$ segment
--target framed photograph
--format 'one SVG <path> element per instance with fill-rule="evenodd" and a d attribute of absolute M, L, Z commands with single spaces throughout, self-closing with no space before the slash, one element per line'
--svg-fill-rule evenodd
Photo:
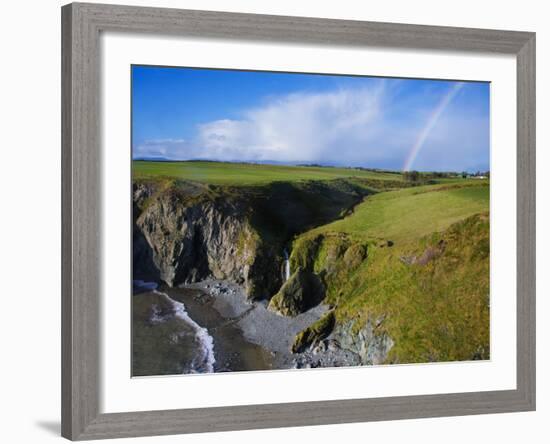
<path fill-rule="evenodd" d="M 77 440 L 535 410 L 535 37 L 534 33 L 77 3 L 62 7 L 62 142 L 63 255 L 62 334 L 62 435 Z"/>

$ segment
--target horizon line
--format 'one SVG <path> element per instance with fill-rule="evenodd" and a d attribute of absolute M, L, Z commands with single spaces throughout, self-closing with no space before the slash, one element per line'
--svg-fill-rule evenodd
<path fill-rule="evenodd" d="M 327 163 L 310 162 L 306 161 L 300 162 L 294 162 L 272 161 L 268 160 L 264 161 L 252 160 L 221 160 L 194 158 L 196 159 L 174 159 L 154 156 L 152 157 L 142 157 L 132 158 L 131 161 L 150 162 L 203 162 L 220 163 L 243 164 L 260 165 L 283 166 L 306 167 L 331 168 L 356 169 L 373 170 L 373 171 L 401 173 L 415 171 L 426 173 L 461 173 L 465 172 L 469 174 L 475 170 L 475 172 L 483 173 L 490 172 L 491 168 L 475 168 L 460 170 L 447 170 L 425 169 L 411 170 L 388 168 L 359 165 L 347 165 Z"/>

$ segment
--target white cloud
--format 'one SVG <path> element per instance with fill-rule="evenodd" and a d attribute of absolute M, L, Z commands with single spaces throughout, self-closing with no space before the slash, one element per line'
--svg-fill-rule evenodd
<path fill-rule="evenodd" d="M 160 139 L 148 140 L 134 147 L 133 152 L 133 158 L 152 157 L 164 157 L 174 159 L 180 154 L 184 155 L 189 147 L 189 144 L 183 139 L 169 139 Z"/>
<path fill-rule="evenodd" d="M 271 98 L 262 105 L 243 111 L 240 119 L 224 119 L 203 123 L 196 128 L 196 133 L 189 141 L 174 139 L 148 141 L 136 147 L 133 157 L 160 156 L 172 159 L 204 159 L 234 161 L 308 162 L 397 168 L 401 168 L 403 162 L 423 127 L 431 110 L 426 105 L 426 97 L 399 99 L 399 82 L 379 80 L 364 88 L 358 89 L 345 88 L 327 92 L 309 93 L 297 93 Z M 434 128 L 434 137 L 427 138 L 425 151 L 418 158 L 422 165 L 429 165 L 431 156 L 439 157 L 437 167 L 443 169 L 460 169 L 466 166 L 459 165 L 461 152 L 475 157 L 479 147 L 479 138 L 468 129 L 475 128 L 475 132 L 482 131 L 487 122 L 478 119 L 473 126 L 464 122 L 463 110 L 453 112 L 450 106 L 441 120 L 441 128 Z M 443 161 L 448 156 L 449 162 Z"/>
<path fill-rule="evenodd" d="M 314 160 L 333 158 L 336 149 L 352 149 L 349 143 L 353 138 L 365 141 L 374 130 L 382 109 L 383 87 L 381 82 L 375 89 L 343 90 L 325 93 L 293 94 L 275 99 L 263 106 L 246 111 L 241 120 L 220 120 L 204 124 L 199 126 L 197 145 L 203 147 L 203 155 L 224 160 L 236 160 L 240 159 L 255 160 L 295 161 Z"/>

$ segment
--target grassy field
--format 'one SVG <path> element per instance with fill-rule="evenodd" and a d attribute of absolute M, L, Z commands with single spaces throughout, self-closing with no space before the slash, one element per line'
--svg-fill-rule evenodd
<path fill-rule="evenodd" d="M 314 229 L 297 237 L 292 246 L 291 269 L 308 269 L 322 276 L 327 289 L 327 302 L 336 307 L 335 314 L 338 322 L 357 321 L 355 325 L 358 329 L 369 319 L 384 319 L 378 330 L 386 332 L 396 341 L 387 361 L 405 363 L 481 359 L 489 359 L 489 188 L 487 182 L 465 183 L 461 185 L 437 185 L 387 192 L 369 196 L 365 202 L 357 206 L 353 214 L 343 219 Z"/>
<path fill-rule="evenodd" d="M 402 174 L 370 171 L 348 168 L 287 166 L 277 165 L 197 161 L 172 162 L 133 161 L 133 179 L 152 179 L 161 178 L 182 179 L 218 185 L 258 185 L 281 181 L 291 182 L 309 180 L 325 180 L 354 177 L 367 179 L 390 180 L 402 181 Z"/>
<path fill-rule="evenodd" d="M 445 229 L 455 222 L 477 213 L 488 211 L 489 207 L 489 187 L 487 182 L 465 181 L 461 184 L 424 186 L 393 191 L 378 194 L 368 197 L 365 202 L 357 206 L 351 216 L 311 231 L 311 235 L 328 231 L 343 232 L 351 235 L 372 238 L 382 238 L 398 242 L 413 240 L 433 232 Z"/>

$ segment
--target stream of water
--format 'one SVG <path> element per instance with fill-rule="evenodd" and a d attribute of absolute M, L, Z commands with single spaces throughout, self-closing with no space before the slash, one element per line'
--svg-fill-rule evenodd
<path fill-rule="evenodd" d="M 289 256 L 287 251 L 285 248 L 284 253 L 284 278 L 285 283 L 290 277 L 290 265 Z"/>

